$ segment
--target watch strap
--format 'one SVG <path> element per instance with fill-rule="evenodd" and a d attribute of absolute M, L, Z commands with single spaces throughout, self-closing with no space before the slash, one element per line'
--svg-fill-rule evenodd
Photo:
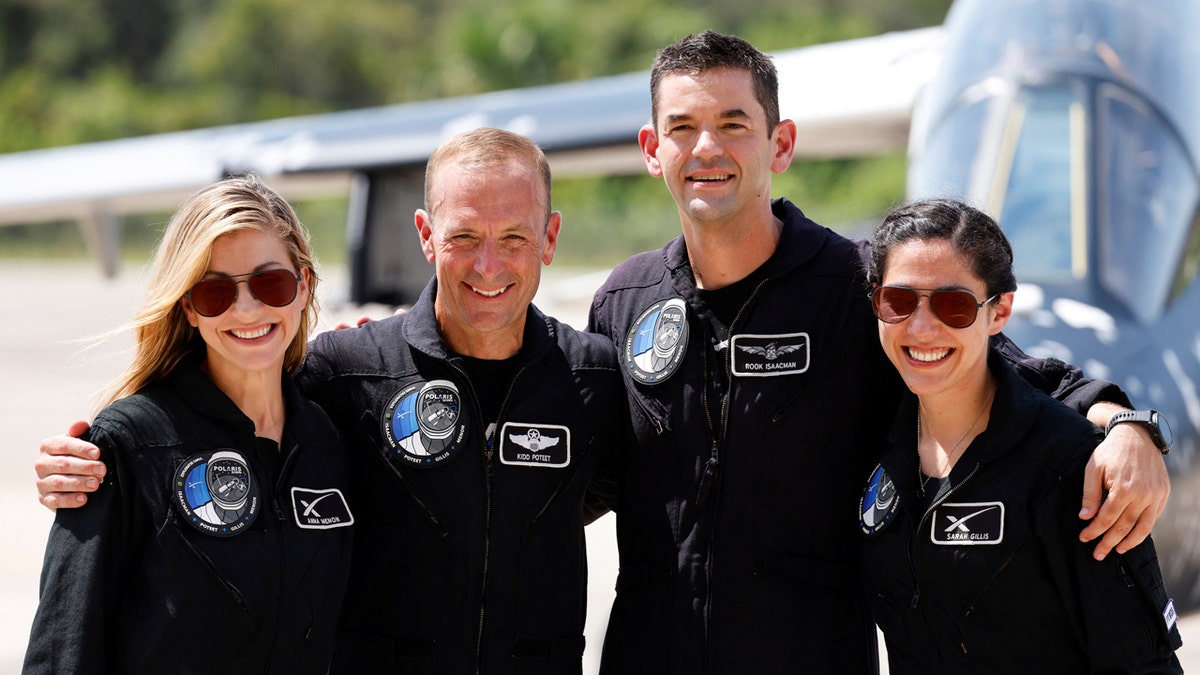
<path fill-rule="evenodd" d="M 1159 450 L 1161 454 L 1165 455 L 1169 452 L 1170 448 L 1163 436 L 1160 428 L 1156 421 L 1158 414 L 1155 410 L 1126 410 L 1113 415 L 1105 428 L 1106 437 L 1116 425 L 1123 423 L 1135 423 L 1146 427 L 1155 445 Z"/>

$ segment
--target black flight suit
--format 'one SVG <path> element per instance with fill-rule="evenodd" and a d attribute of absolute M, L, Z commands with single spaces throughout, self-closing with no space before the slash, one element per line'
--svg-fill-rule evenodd
<path fill-rule="evenodd" d="M 41 597 L 24 666 L 24 673 L 281 673 L 325 673 L 332 652 L 334 633 L 348 573 L 353 518 L 341 440 L 321 409 L 300 397 L 289 378 L 283 378 L 287 418 L 280 449 L 270 440 L 256 438 L 254 424 L 200 371 L 197 358 L 188 358 L 166 379 L 101 410 L 84 438 L 99 446 L 108 474 L 85 508 L 59 510 L 50 534 L 41 581 Z M 177 502 L 177 491 L 211 489 L 214 494 L 225 489 L 244 492 L 245 511 L 225 525 L 190 526 L 189 520 L 203 521 L 202 508 L 190 515 Z M 225 468 L 205 489 L 205 466 Z M 224 462 L 207 454 L 224 452 Z"/>
<path fill-rule="evenodd" d="M 945 491 L 920 494 L 916 448 L 916 397 L 909 395 L 900 408 L 881 467 L 873 474 L 861 506 L 866 585 L 873 613 L 885 633 L 891 674 L 956 673 L 1182 673 L 1173 651 L 1182 643 L 1151 538 L 1123 555 L 1113 552 L 1103 562 L 1092 559 L 1093 544 L 1078 541 L 1084 467 L 1103 434 L 1088 421 L 1027 384 L 993 351 L 989 363 L 999 382 L 987 429 L 970 444 L 953 467 Z"/>
<path fill-rule="evenodd" d="M 876 463 L 904 386 L 882 352 L 864 281 L 861 246 L 815 224 L 787 200 L 775 200 L 772 211 L 785 224 L 775 253 L 751 276 L 758 279 L 729 327 L 721 324 L 696 287 L 682 236 L 658 251 L 642 253 L 620 264 L 594 298 L 588 329 L 610 336 L 625 374 L 636 443 L 622 474 L 617 527 L 621 566 L 601 664 L 603 674 L 874 673 L 877 669 L 876 634 L 861 592 L 860 538 L 854 515 L 865 478 Z M 1060 364 L 1032 362 L 1022 372 L 1060 395 L 1087 398 L 1097 390 Z M 684 327 L 653 318 L 660 302 L 679 297 L 687 317 Z M 664 347 L 653 362 L 644 359 L 639 335 L 664 328 Z"/>
<path fill-rule="evenodd" d="M 624 392 L 611 347 L 603 337 L 580 333 L 530 307 L 521 348 L 496 421 L 481 419 L 477 393 L 460 357 L 446 352 L 434 315 L 435 279 L 409 312 L 354 329 L 324 333 L 316 339 L 301 376 L 305 390 L 323 405 L 342 430 L 352 430 L 350 457 L 358 517 L 354 565 L 332 671 L 342 673 L 580 673 L 583 648 L 587 571 L 583 519 L 584 501 L 604 464 L 614 458 L 626 426 Z"/>

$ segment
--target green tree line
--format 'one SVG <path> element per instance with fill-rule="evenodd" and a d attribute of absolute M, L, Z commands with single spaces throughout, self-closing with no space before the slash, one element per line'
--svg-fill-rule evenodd
<path fill-rule="evenodd" d="M 337 0 L 0 0 L 0 153 L 545 84 L 648 69 L 656 50 L 681 36 L 708 28 L 740 35 L 766 52 L 941 23 L 950 0 L 699 0 L 685 5 L 661 0 L 517 0 Z M 563 254 L 586 263 L 608 263 L 638 248 L 658 245 L 677 228 L 673 207 L 658 183 L 642 176 L 556 182 L 556 205 L 567 215 Z M 897 156 L 866 160 L 796 163 L 776 186 L 822 222 L 852 222 L 872 217 L 903 196 L 904 158 Z M 345 214 L 335 205 L 298 205 L 319 244 L 322 230 L 340 231 Z M 133 243 L 154 238 L 156 218 L 138 218 L 123 229 Z M 0 247 L 19 233 L 16 228 L 0 228 Z M 326 260 L 341 255 L 332 242 L 319 251 Z M 71 248 L 66 241 L 53 241 L 49 248 Z"/>

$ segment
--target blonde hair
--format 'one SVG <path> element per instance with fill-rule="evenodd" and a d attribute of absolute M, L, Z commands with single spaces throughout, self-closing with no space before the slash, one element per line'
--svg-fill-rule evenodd
<path fill-rule="evenodd" d="M 132 329 L 135 339 L 135 355 L 127 370 L 109 385 L 101 397 L 103 407 L 166 377 L 190 354 L 204 351 L 205 345 L 197 330 L 189 324 L 181 301 L 190 289 L 207 271 L 214 245 L 218 238 L 232 233 L 253 230 L 276 234 L 283 243 L 298 274 L 308 269 L 308 298 L 302 310 L 299 330 L 285 352 L 284 369 L 290 372 L 298 368 L 304 358 L 308 337 L 319 310 L 316 294 L 317 277 L 308 235 L 290 204 L 254 175 L 223 179 L 202 189 L 188 199 L 172 218 L 156 251 L 151 267 L 146 295 L 133 320 L 123 330 Z"/>

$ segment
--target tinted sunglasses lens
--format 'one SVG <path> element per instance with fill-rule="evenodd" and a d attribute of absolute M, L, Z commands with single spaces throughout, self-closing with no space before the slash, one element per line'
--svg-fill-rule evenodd
<path fill-rule="evenodd" d="M 188 294 L 195 311 L 203 316 L 214 317 L 224 312 L 233 304 L 237 292 L 236 283 L 230 278 L 217 278 L 198 282 L 191 289 Z"/>
<path fill-rule="evenodd" d="M 964 291 L 939 291 L 932 293 L 930 299 L 930 306 L 936 316 L 949 327 L 956 328 L 965 328 L 973 324 L 976 318 L 979 308 L 974 296 Z"/>
<path fill-rule="evenodd" d="M 295 299 L 297 294 L 298 280 L 296 276 L 288 270 L 278 269 L 263 272 L 252 275 L 248 278 L 248 284 L 253 295 L 264 304 L 275 307 L 282 307 L 288 305 Z"/>
<path fill-rule="evenodd" d="M 877 318 L 886 323 L 897 323 L 903 321 L 915 311 L 919 298 L 918 292 L 910 289 L 887 287 L 877 287 L 872 294 L 873 308 Z"/>

